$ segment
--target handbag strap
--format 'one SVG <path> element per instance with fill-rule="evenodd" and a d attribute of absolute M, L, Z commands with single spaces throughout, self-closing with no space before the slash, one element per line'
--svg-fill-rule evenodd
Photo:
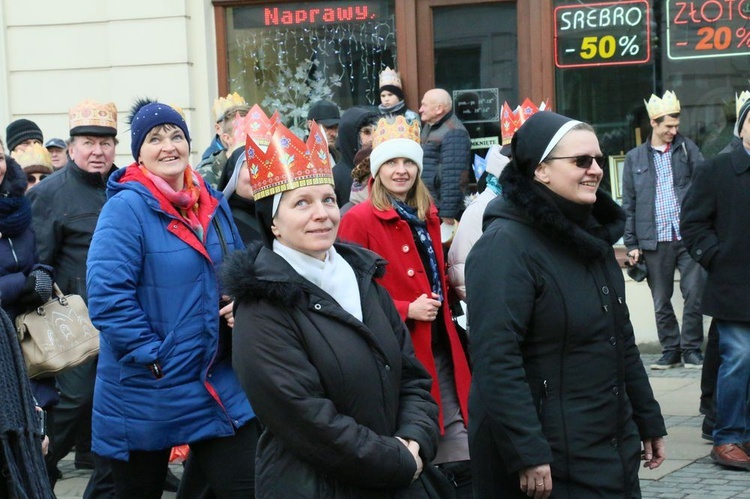
<path fill-rule="evenodd" d="M 212 222 L 217 232 L 218 237 L 221 245 L 222 251 L 223 261 L 227 256 L 228 252 L 225 239 L 220 225 L 216 217 L 212 218 Z"/>
<path fill-rule="evenodd" d="M 53 282 L 53 291 L 55 295 L 59 298 L 64 298 L 65 295 L 63 294 L 61 290 L 57 284 Z"/>

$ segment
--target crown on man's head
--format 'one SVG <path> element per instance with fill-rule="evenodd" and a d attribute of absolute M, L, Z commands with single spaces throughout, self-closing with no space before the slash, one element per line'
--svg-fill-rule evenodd
<path fill-rule="evenodd" d="M 247 105 L 245 99 L 236 92 L 229 94 L 225 97 L 219 97 L 214 101 L 213 108 L 214 119 L 217 123 L 222 120 L 225 113 L 229 108 L 242 105 Z"/>
<path fill-rule="evenodd" d="M 389 140 L 398 139 L 406 139 L 411 140 L 419 144 L 420 142 L 420 128 L 419 123 L 415 120 L 407 120 L 403 115 L 398 115 L 394 117 L 383 117 L 379 119 L 373 136 L 372 147 L 374 150 L 380 144 Z"/>
<path fill-rule="evenodd" d="M 527 97 L 515 110 L 511 111 L 510 107 L 507 102 L 504 102 L 501 113 L 501 129 L 502 145 L 506 145 L 510 144 L 513 136 L 520 126 L 530 117 L 540 111 L 549 110 L 549 101 L 542 101 L 538 107 Z"/>
<path fill-rule="evenodd" d="M 89 100 L 84 100 L 73 107 L 69 109 L 69 127 L 71 136 L 80 135 L 117 135 L 117 108 L 113 102 L 105 103 L 100 103 Z"/>
<path fill-rule="evenodd" d="M 739 120 L 740 111 L 742 107 L 750 98 L 750 91 L 745 90 L 738 95 L 736 93 L 736 115 Z"/>
<path fill-rule="evenodd" d="M 644 102 L 650 119 L 656 119 L 666 115 L 680 113 L 680 103 L 675 93 L 671 91 L 665 91 L 665 92 L 662 98 L 652 94 L 649 100 Z"/>
<path fill-rule="evenodd" d="M 402 89 L 402 85 L 400 75 L 398 72 L 386 66 L 386 68 L 380 73 L 379 78 L 379 88 L 387 85 L 392 85 Z"/>
<path fill-rule="evenodd" d="M 233 127 L 234 144 L 242 144 L 245 140 L 246 135 L 252 138 L 254 142 L 264 150 L 269 146 L 275 126 L 260 107 L 256 103 L 248 112 L 245 116 L 241 116 L 239 112 L 234 116 Z"/>
<path fill-rule="evenodd" d="M 43 146 L 36 143 L 26 148 L 21 152 L 13 152 L 11 155 L 23 169 L 34 166 L 38 166 L 45 167 L 51 173 L 53 169 L 50 152 Z"/>
<path fill-rule="evenodd" d="M 255 201 L 275 194 L 305 186 L 327 184 L 334 185 L 327 143 L 323 132 L 314 121 L 306 144 L 281 123 L 277 125 L 267 150 L 265 151 L 248 135 L 246 141 L 246 155 L 250 176 L 250 181 Z"/>

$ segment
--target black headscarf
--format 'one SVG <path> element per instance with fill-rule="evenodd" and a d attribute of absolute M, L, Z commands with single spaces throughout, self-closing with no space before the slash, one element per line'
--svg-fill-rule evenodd
<path fill-rule="evenodd" d="M 543 111 L 535 114 L 525 121 L 523 125 L 517 130 L 512 139 L 511 146 L 511 152 L 512 162 L 505 168 L 514 168 L 526 177 L 531 178 L 536 168 L 549 154 L 554 147 L 566 133 L 580 122 L 568 117 L 547 111 Z"/>

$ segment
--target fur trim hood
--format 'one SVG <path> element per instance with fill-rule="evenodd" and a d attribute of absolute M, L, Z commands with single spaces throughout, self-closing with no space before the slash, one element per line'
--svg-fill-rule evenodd
<path fill-rule="evenodd" d="M 261 243 L 256 242 L 243 251 L 236 252 L 229 256 L 222 266 L 221 276 L 225 292 L 234 298 L 236 303 L 268 300 L 276 305 L 288 308 L 302 299 L 305 294 L 318 294 L 323 293 L 319 288 L 301 276 L 281 257 Z M 351 265 L 360 282 L 363 277 L 370 278 L 380 278 L 384 273 L 387 262 L 374 253 L 357 245 L 346 243 L 335 243 L 335 248 L 339 255 Z"/>
<path fill-rule="evenodd" d="M 502 195 L 491 202 L 485 212 L 483 222 L 484 231 L 497 218 L 511 219 L 537 228 L 561 244 L 584 258 L 599 258 L 611 251 L 611 246 L 623 235 L 626 215 L 620 206 L 604 191 L 599 189 L 589 223 L 584 229 L 575 224 L 561 212 L 557 206 L 535 191 L 533 184 L 534 180 L 523 175 L 515 168 L 505 168 L 501 175 L 500 182 L 502 189 Z"/>

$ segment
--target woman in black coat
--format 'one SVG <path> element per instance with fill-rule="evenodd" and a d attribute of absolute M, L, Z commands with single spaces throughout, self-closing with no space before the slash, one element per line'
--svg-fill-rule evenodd
<path fill-rule="evenodd" d="M 326 153 L 322 132 L 314 125 L 307 146 L 280 125 L 267 154 L 256 149 L 250 164 L 255 197 L 257 215 L 265 245 L 257 245 L 233 257 L 224 267 L 225 282 L 236 303 L 233 339 L 233 366 L 265 429 L 258 444 L 256 467 L 256 493 L 259 498 L 305 497 L 348 498 L 424 497 L 424 492 L 416 479 L 423 467 L 435 456 L 438 432 L 437 407 L 430 394 L 430 376 L 415 358 L 409 335 L 387 292 L 374 281 L 384 270 L 385 262 L 367 250 L 335 242 L 340 217 Z M 279 184 L 260 183 L 269 178 L 279 179 Z M 292 161 L 281 165 L 279 157 Z M 315 168 L 305 168 L 309 160 Z"/>
<path fill-rule="evenodd" d="M 484 233 L 468 256 L 466 278 L 469 314 L 472 318 L 472 352 L 474 375 L 470 399 L 469 434 L 476 498 L 488 497 L 640 497 L 638 470 L 640 458 L 651 469 L 658 467 L 664 459 L 665 426 L 637 349 L 625 299 L 624 282 L 611 245 L 623 234 L 625 213 L 603 192 L 597 190 L 602 177 L 602 159 L 598 141 L 590 126 L 550 112 L 540 112 L 530 118 L 512 139 L 513 159 L 499 179 L 504 193 L 489 204 L 484 214 Z"/>

